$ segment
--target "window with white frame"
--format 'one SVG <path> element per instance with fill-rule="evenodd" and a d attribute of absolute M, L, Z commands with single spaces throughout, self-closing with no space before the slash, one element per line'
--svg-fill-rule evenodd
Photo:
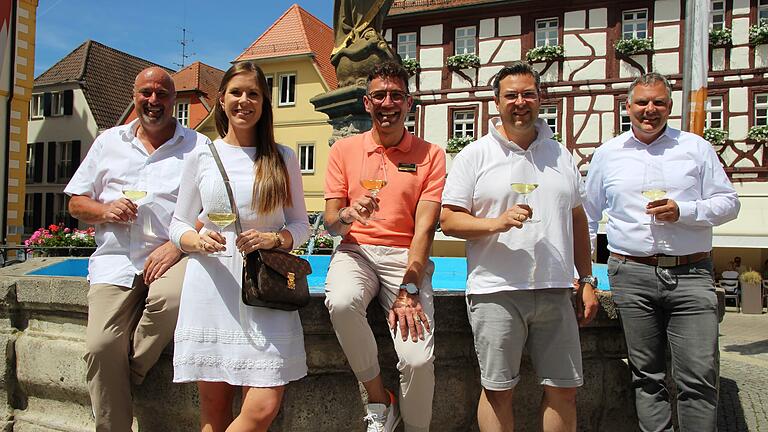
<path fill-rule="evenodd" d="M 631 120 L 628 112 L 626 108 L 626 101 L 619 101 L 619 133 L 623 133 L 631 130 Z"/>
<path fill-rule="evenodd" d="M 63 193 L 58 193 L 54 195 L 54 224 L 63 224 L 68 227 L 70 220 L 68 209 L 69 196 Z"/>
<path fill-rule="evenodd" d="M 758 0 L 758 7 L 757 14 L 758 22 L 763 21 L 768 21 L 768 0 Z"/>
<path fill-rule="evenodd" d="M 723 129 L 723 98 L 720 96 L 712 96 L 707 98 L 706 109 L 706 128 L 714 128 Z"/>
<path fill-rule="evenodd" d="M 62 92 L 51 92 L 51 116 L 62 116 L 64 113 L 64 100 Z"/>
<path fill-rule="evenodd" d="M 295 105 L 295 98 L 296 74 L 281 74 L 279 78 L 279 106 Z"/>
<path fill-rule="evenodd" d="M 544 119 L 549 126 L 553 133 L 558 133 L 558 117 L 557 106 L 553 105 L 548 105 L 546 106 L 541 106 L 539 112 L 539 118 Z"/>
<path fill-rule="evenodd" d="M 468 111 L 453 111 L 453 137 L 475 137 L 475 110 L 470 110 Z"/>
<path fill-rule="evenodd" d="M 189 102 L 178 102 L 176 105 L 176 117 L 180 124 L 185 127 L 189 127 Z"/>
<path fill-rule="evenodd" d="M 559 21 L 556 17 L 551 19 L 536 20 L 535 27 L 536 25 L 536 47 L 552 45 L 558 45 L 558 31 Z"/>
<path fill-rule="evenodd" d="M 475 52 L 476 27 L 472 26 L 467 27 L 459 27 L 455 29 L 455 54 L 474 54 Z"/>
<path fill-rule="evenodd" d="M 57 155 L 57 162 L 56 175 L 57 183 L 61 183 L 70 179 L 74 173 L 73 150 L 73 142 L 58 142 L 56 151 Z"/>
<path fill-rule="evenodd" d="M 722 30 L 725 26 L 725 0 L 712 0 L 711 4 L 710 21 L 710 28 L 714 30 Z"/>
<path fill-rule="evenodd" d="M 406 117 L 404 124 L 404 125 L 406 129 L 409 133 L 414 134 L 416 133 L 416 117 L 415 113 L 411 112 L 409 112 Z"/>
<path fill-rule="evenodd" d="M 622 39 L 643 39 L 648 37 L 648 12 L 646 8 L 641 10 L 623 11 L 622 28 Z"/>
<path fill-rule="evenodd" d="M 315 147 L 314 143 L 306 143 L 304 144 L 299 144 L 299 155 L 300 167 L 301 173 L 314 173 L 315 168 L 314 158 L 315 160 Z"/>
<path fill-rule="evenodd" d="M 416 37 L 416 32 L 411 32 L 409 33 L 402 33 L 398 34 L 397 39 L 397 52 L 403 60 L 408 59 L 416 59 L 417 48 Z"/>
<path fill-rule="evenodd" d="M 43 94 L 33 94 L 30 101 L 30 119 L 39 119 L 44 117 L 44 103 Z"/>
<path fill-rule="evenodd" d="M 27 146 L 26 172 L 26 184 L 34 183 L 35 179 L 34 180 L 35 166 L 35 149 L 38 147 L 33 143 L 29 143 Z"/>
<path fill-rule="evenodd" d="M 768 92 L 763 94 L 757 94 L 755 97 L 755 113 L 754 126 L 764 126 L 768 125 Z"/>

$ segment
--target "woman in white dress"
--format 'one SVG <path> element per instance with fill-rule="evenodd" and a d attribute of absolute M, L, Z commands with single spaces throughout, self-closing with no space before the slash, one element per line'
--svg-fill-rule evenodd
<path fill-rule="evenodd" d="M 307 240 L 309 229 L 298 159 L 291 149 L 275 143 L 270 95 L 264 74 L 254 63 L 242 62 L 231 67 L 224 75 L 214 112 L 218 133 L 224 138 L 213 141 L 232 184 L 243 233 L 236 237 L 233 223 L 219 231 L 208 216 L 220 211 L 216 207 L 229 202 L 220 172 L 208 146 L 198 146 L 186 159 L 176 211 L 171 226 L 172 241 L 190 256 L 186 272 L 174 342 L 174 382 L 197 382 L 200 396 L 201 424 L 202 431 L 266 431 L 278 412 L 286 383 L 303 378 L 307 372 L 302 329 L 298 313 L 246 306 L 241 301 L 242 252 L 249 253 L 257 249 L 279 248 L 287 250 Z M 243 386 L 242 408 L 238 416 L 233 419 L 232 402 L 236 386 Z M 199 233 L 194 229 L 198 220 L 205 224 Z"/>

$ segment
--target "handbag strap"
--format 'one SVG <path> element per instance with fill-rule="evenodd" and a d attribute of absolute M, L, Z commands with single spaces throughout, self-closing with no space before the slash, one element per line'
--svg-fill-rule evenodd
<path fill-rule="evenodd" d="M 235 223 L 235 232 L 237 235 L 241 234 L 242 230 L 238 208 L 235 202 L 232 190 L 230 184 L 228 176 L 224 167 L 221 160 L 217 150 L 213 142 L 209 142 L 209 147 L 219 170 L 224 181 L 227 192 L 230 202 L 231 207 L 236 216 Z"/>

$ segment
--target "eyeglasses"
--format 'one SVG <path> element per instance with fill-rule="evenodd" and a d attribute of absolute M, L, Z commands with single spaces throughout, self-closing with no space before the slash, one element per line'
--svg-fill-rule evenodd
<path fill-rule="evenodd" d="M 533 91 L 527 91 L 522 93 L 516 93 L 512 92 L 510 93 L 506 93 L 504 96 L 505 99 L 509 99 L 515 101 L 520 97 L 526 101 L 533 101 L 538 99 L 538 94 Z"/>
<path fill-rule="evenodd" d="M 404 92 L 400 91 L 376 91 L 368 94 L 368 97 L 372 100 L 377 103 L 383 103 L 389 94 L 390 99 L 395 103 L 401 103 L 407 98 L 408 94 Z"/>

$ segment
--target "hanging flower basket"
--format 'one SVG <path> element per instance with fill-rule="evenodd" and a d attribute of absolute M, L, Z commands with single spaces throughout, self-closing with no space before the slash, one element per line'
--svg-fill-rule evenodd
<path fill-rule="evenodd" d="M 564 49 L 562 45 L 546 45 L 533 48 L 528 51 L 526 55 L 527 60 L 529 63 L 555 61 L 564 59 Z"/>
<path fill-rule="evenodd" d="M 450 69 L 454 70 L 474 68 L 479 68 L 480 64 L 480 60 L 478 56 L 474 54 L 460 54 L 448 57 L 447 61 L 447 65 Z"/>
<path fill-rule="evenodd" d="M 406 71 L 410 74 L 408 75 L 412 76 L 416 75 L 419 71 L 421 69 L 420 64 L 416 59 L 408 58 L 403 60 L 402 61 L 402 65 Z"/>
<path fill-rule="evenodd" d="M 732 30 L 729 28 L 717 29 L 719 30 L 712 29 L 709 33 L 709 43 L 711 47 L 715 48 L 728 47 L 732 45 Z"/>
<path fill-rule="evenodd" d="M 752 126 L 749 130 L 747 135 L 748 139 L 765 144 L 768 143 L 768 125 L 764 125 L 760 126 Z"/>
<path fill-rule="evenodd" d="M 764 44 L 768 43 L 768 21 L 762 19 L 759 23 L 754 25 L 749 28 L 749 45 L 755 46 L 760 44 Z"/>
<path fill-rule="evenodd" d="M 475 140 L 473 136 L 464 136 L 462 137 L 456 137 L 450 138 L 447 142 L 446 149 L 446 153 L 455 154 L 459 152 L 467 145 Z"/>
<path fill-rule="evenodd" d="M 728 134 L 725 130 L 718 128 L 706 128 L 703 132 L 703 136 L 710 144 L 715 145 L 724 145 L 727 139 Z"/>
<path fill-rule="evenodd" d="M 619 39 L 614 45 L 616 52 L 621 55 L 628 56 L 639 54 L 646 54 L 653 53 L 654 51 L 652 38 L 634 38 L 632 39 Z"/>

